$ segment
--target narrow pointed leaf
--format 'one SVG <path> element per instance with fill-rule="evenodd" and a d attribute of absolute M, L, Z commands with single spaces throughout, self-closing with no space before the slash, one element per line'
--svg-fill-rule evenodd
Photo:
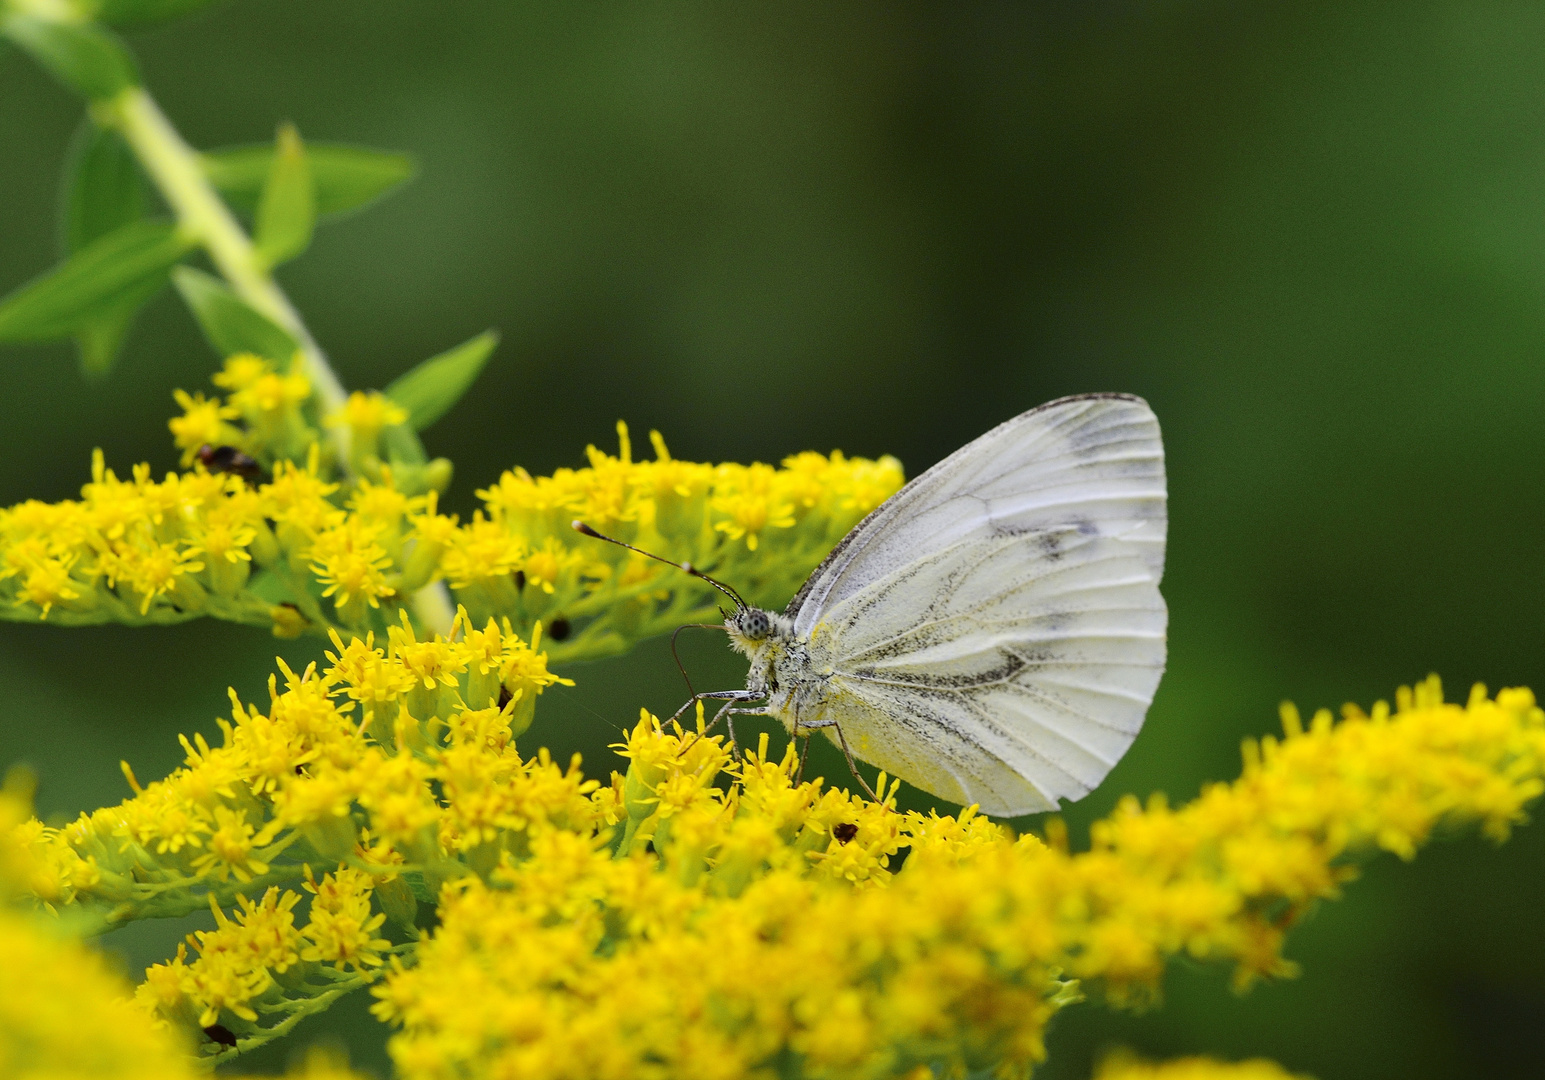
<path fill-rule="evenodd" d="M 102 128 L 88 118 L 83 122 L 72 143 L 67 163 L 61 210 L 63 243 L 67 254 L 73 254 L 104 235 L 146 216 L 149 201 L 147 185 L 129 147 L 118 132 Z"/>
<path fill-rule="evenodd" d="M 149 203 L 148 187 L 127 144 L 117 132 L 102 128 L 88 117 L 80 125 L 68 155 L 61 202 L 61 235 L 66 254 L 76 253 L 103 236 L 145 217 Z M 167 284 L 167 275 L 164 271 L 148 278 L 74 332 L 83 372 L 90 378 L 102 378 L 112 369 L 124 340 L 141 307 Z"/>
<path fill-rule="evenodd" d="M 115 310 L 126 296 L 164 278 L 165 272 L 194 246 L 169 223 L 157 221 L 130 222 L 91 243 L 55 269 L 16 290 L 0 302 L 0 341 L 47 341 L 66 338 L 98 318 Z"/>
<path fill-rule="evenodd" d="M 315 192 L 315 206 L 318 217 L 354 211 L 381 197 L 414 175 L 416 167 L 410 156 L 343 144 L 309 143 L 305 146 Z M 207 152 L 202 156 L 207 177 L 231 204 L 249 213 L 257 207 L 274 160 L 274 146 L 263 144 Z"/>
<path fill-rule="evenodd" d="M 382 430 L 380 438 L 381 455 L 391 464 L 424 465 L 428 460 L 428 456 L 419 438 L 409 422 L 390 426 Z"/>
<path fill-rule="evenodd" d="M 167 284 L 167 275 L 163 272 L 134 289 L 129 290 L 114 308 L 98 316 L 77 331 L 75 337 L 83 373 L 90 378 L 101 378 L 110 372 L 116 361 L 124 340 L 143 306 Z"/>
<path fill-rule="evenodd" d="M 409 412 L 408 427 L 421 432 L 444 415 L 467 391 L 478 376 L 498 342 L 498 332 L 489 330 L 455 348 L 424 361 L 391 383 L 383 392 Z"/>
<path fill-rule="evenodd" d="M 216 278 L 190 267 L 180 267 L 173 275 L 174 283 L 196 318 L 206 338 L 219 356 L 224 357 L 248 351 L 276 361 L 288 361 L 298 349 L 298 343 L 290 333 L 245 302 Z"/>
<path fill-rule="evenodd" d="M 100 318 L 76 334 L 76 341 L 82 373 L 90 380 L 105 378 L 115 365 L 124 340 L 139 310 L 137 305 L 120 312 Z"/>
<path fill-rule="evenodd" d="M 114 34 L 93 23 L 65 23 L 28 15 L 15 14 L 0 17 L 0 29 L 64 84 L 91 100 L 108 99 L 139 83 L 138 71 L 132 56 Z"/>
<path fill-rule="evenodd" d="M 257 209 L 254 241 L 259 252 L 270 266 L 292 259 L 309 246 L 315 221 L 315 202 L 311 172 L 306 151 L 294 126 L 285 123 L 279 130 L 269 171 Z"/>

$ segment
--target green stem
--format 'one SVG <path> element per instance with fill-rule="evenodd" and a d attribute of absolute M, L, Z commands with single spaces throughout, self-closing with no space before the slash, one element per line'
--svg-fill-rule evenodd
<path fill-rule="evenodd" d="M 203 247 L 238 296 L 296 337 L 325 414 L 342 409 L 348 393 L 291 302 L 272 276 L 262 256 L 205 175 L 197 153 L 182 138 L 145 88 L 133 86 L 109 101 L 94 102 L 93 110 L 98 122 L 119 130 L 177 217 L 180 227 Z M 421 589 L 412 605 L 421 622 L 433 630 L 447 635 L 454 612 L 443 584 Z M 349 459 L 349 429 L 339 424 L 330 433 L 339 467 L 347 472 Z"/>
<path fill-rule="evenodd" d="M 178 218 L 179 225 L 207 250 L 213 262 L 241 298 L 293 335 L 299 343 L 311 377 L 326 413 L 342 408 L 348 394 L 293 305 L 275 281 L 249 237 L 207 179 L 196 153 L 182 138 L 145 89 L 132 86 L 110 101 L 98 103 L 94 110 L 98 120 L 120 131 Z M 336 447 L 341 468 L 348 462 L 347 445 Z M 339 428 L 333 436 L 341 442 L 347 439 L 347 430 Z"/>
<path fill-rule="evenodd" d="M 239 1038 L 236 1047 L 211 1056 L 207 1060 L 215 1064 L 221 1064 L 251 1050 L 255 1049 L 287 1034 L 305 1018 L 327 1010 L 336 1000 L 375 981 L 385 971 L 384 967 L 362 971 L 313 997 L 299 1000 L 292 999 L 284 1003 L 284 1011 L 291 1013 L 285 1020 L 271 1027 L 261 1029 L 255 1034 Z M 403 957 L 412 962 L 417 943 L 408 943 L 389 950 L 388 955 Z"/>
<path fill-rule="evenodd" d="M 295 337 L 324 414 L 338 411 L 346 404 L 348 393 L 292 303 L 274 279 L 270 267 L 207 178 L 198 153 L 189 146 L 143 86 L 134 85 L 110 97 L 90 100 L 90 112 L 97 124 L 119 131 L 174 213 L 185 236 L 203 247 L 237 296 Z M 449 635 L 454 612 L 446 586 L 437 583 L 419 591 L 412 606 L 421 623 L 433 631 Z M 0 0 L 0 16 L 11 11 L 62 25 L 86 21 L 81 11 L 66 0 Z M 346 426 L 334 426 L 330 435 L 339 469 L 349 472 L 350 434 Z"/>

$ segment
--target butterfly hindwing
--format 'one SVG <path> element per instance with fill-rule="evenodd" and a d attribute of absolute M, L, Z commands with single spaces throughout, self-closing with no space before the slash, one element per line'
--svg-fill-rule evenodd
<path fill-rule="evenodd" d="M 1166 613 L 1159 591 L 1166 521 L 1163 458 L 1157 422 L 1141 399 L 1105 394 L 1054 402 L 1003 424 L 921 476 L 862 523 L 809 582 L 790 612 L 832 674 L 830 711 L 859 756 L 946 798 L 1006 815 L 1053 809 L 1060 798 L 1078 798 L 1098 784 L 1136 736 L 1164 666 Z"/>

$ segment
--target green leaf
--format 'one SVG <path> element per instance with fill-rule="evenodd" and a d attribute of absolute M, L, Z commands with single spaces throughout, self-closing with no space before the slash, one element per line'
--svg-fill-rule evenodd
<path fill-rule="evenodd" d="M 408 426 L 417 431 L 423 431 L 447 412 L 470 387 L 479 374 L 499 340 L 497 332 L 490 330 L 450 350 L 422 362 L 390 384 L 383 392 L 409 412 Z"/>
<path fill-rule="evenodd" d="M 17 14 L 5 16 L 0 22 L 0 29 L 63 83 L 90 99 L 97 100 L 112 98 L 124 90 L 139 84 L 139 74 L 132 55 L 112 33 L 93 23 L 63 23 L 31 16 Z"/>
<path fill-rule="evenodd" d="M 81 123 L 68 154 L 61 209 L 61 233 L 66 254 L 76 253 L 106 234 L 145 217 L 149 201 L 147 185 L 127 144 L 117 132 L 102 128 L 88 117 Z M 112 368 L 123 341 L 141 307 L 166 285 L 167 275 L 159 272 L 130 290 L 120 299 L 75 332 L 83 372 L 93 378 L 105 376 Z"/>
<path fill-rule="evenodd" d="M 163 272 L 148 280 L 138 288 L 129 290 L 114 308 L 98 316 L 77 331 L 75 336 L 83 373 L 89 378 L 102 378 L 111 371 L 126 336 L 141 308 L 165 286 L 168 277 Z"/>
<path fill-rule="evenodd" d="M 50 341 L 64 338 L 118 308 L 127 297 L 157 281 L 194 245 L 171 224 L 159 221 L 131 222 L 92 242 L 55 269 L 16 290 L 0 302 L 0 341 Z"/>
<path fill-rule="evenodd" d="M 426 883 L 423 873 L 419 871 L 405 871 L 402 876 L 412 893 L 420 902 L 432 905 L 436 904 L 439 898 L 436 890 Z"/>
<path fill-rule="evenodd" d="M 102 128 L 87 117 L 74 138 L 68 155 L 61 210 L 63 239 L 66 253 L 73 254 L 107 233 L 146 216 L 149 201 L 147 186 L 128 145 L 116 131 Z"/>
<path fill-rule="evenodd" d="M 315 192 L 316 213 L 321 217 L 356 210 L 381 197 L 411 177 L 417 168 L 409 156 L 343 144 L 311 143 L 305 146 Z M 256 208 L 273 165 L 274 147 L 265 143 L 207 152 L 201 156 L 207 177 L 232 205 L 249 212 Z"/>
<path fill-rule="evenodd" d="M 422 466 L 428 462 L 427 454 L 410 422 L 390 426 L 383 429 L 380 436 L 380 449 L 382 454 L 389 463 L 396 465 L 404 464 Z"/>
<path fill-rule="evenodd" d="M 190 267 L 180 267 L 173 274 L 174 283 L 196 318 L 206 338 L 219 356 L 224 357 L 248 351 L 278 362 L 288 361 L 299 347 L 295 338 L 287 331 L 245 302 L 216 278 Z"/>
<path fill-rule="evenodd" d="M 141 26 L 163 21 L 209 6 L 213 0 L 103 0 L 96 8 L 96 19 L 115 26 Z"/>
<path fill-rule="evenodd" d="M 294 126 L 287 123 L 279 128 L 270 168 L 257 209 L 254 241 L 259 253 L 271 267 L 301 254 L 309 246 L 315 221 L 315 201 L 311 171 L 304 146 Z"/>

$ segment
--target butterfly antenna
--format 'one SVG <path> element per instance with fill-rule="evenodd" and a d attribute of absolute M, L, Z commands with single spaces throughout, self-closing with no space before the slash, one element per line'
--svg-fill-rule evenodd
<path fill-rule="evenodd" d="M 572 529 L 587 536 L 615 544 L 655 560 L 677 568 L 712 585 L 734 601 L 738 610 L 750 607 L 733 588 L 713 578 L 694 567 L 690 562 L 678 562 L 647 551 L 633 545 L 598 532 L 583 522 L 576 519 L 571 522 Z"/>
<path fill-rule="evenodd" d="M 690 628 L 700 628 L 723 631 L 725 630 L 724 625 L 719 623 L 699 623 L 697 624 L 682 624 L 673 631 L 671 638 L 671 648 L 673 656 L 686 683 L 690 694 L 695 695 L 695 691 L 677 650 L 677 639 L 682 630 Z"/>

